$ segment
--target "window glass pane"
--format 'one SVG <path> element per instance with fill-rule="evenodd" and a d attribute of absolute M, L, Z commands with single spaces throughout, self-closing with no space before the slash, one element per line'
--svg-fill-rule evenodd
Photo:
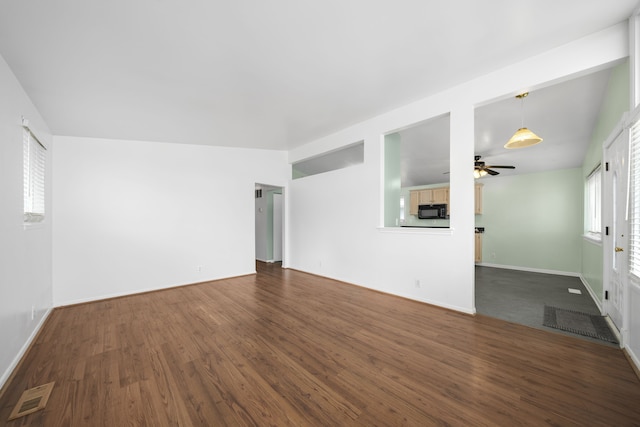
<path fill-rule="evenodd" d="M 45 208 L 45 200 L 44 196 L 45 182 L 45 170 L 46 156 L 45 149 L 30 132 L 27 128 L 23 128 L 23 170 L 24 222 L 38 222 L 44 220 Z"/>
<path fill-rule="evenodd" d="M 630 273 L 640 279 L 640 121 L 636 121 L 631 128 L 630 136 L 631 140 L 630 147 L 630 167 L 631 203 L 629 227 L 630 233 L 630 256 L 629 263 Z"/>
<path fill-rule="evenodd" d="M 601 234 L 601 181 L 602 177 L 600 165 L 587 177 L 586 188 L 586 225 L 585 223 L 586 232 L 592 234 Z"/>

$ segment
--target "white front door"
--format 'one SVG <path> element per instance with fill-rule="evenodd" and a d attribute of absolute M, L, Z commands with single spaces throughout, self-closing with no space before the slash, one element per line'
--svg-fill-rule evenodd
<path fill-rule="evenodd" d="M 618 131 L 617 136 L 611 140 L 610 144 L 605 143 L 603 176 L 604 180 L 602 203 L 603 209 L 603 246 L 605 277 L 604 289 L 605 291 L 603 307 L 605 311 L 619 330 L 625 328 L 623 324 L 628 266 L 628 218 L 627 213 L 628 201 L 628 130 Z"/>

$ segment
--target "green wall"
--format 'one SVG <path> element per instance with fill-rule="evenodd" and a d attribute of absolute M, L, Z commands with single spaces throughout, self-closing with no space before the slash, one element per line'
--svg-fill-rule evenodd
<path fill-rule="evenodd" d="M 583 196 L 582 173 L 580 168 L 504 177 L 493 177 L 480 180 L 483 184 L 483 215 L 476 215 L 476 225 L 485 227 L 483 238 L 483 263 L 564 272 L 576 273 L 580 271 L 581 263 L 581 247 Z"/>
<path fill-rule="evenodd" d="M 399 134 L 395 133 L 385 136 L 384 153 L 385 158 L 384 165 L 384 183 L 385 187 L 384 196 L 384 227 L 394 227 L 400 225 L 400 205 L 401 183 L 401 166 L 400 161 L 401 139 Z"/>
<path fill-rule="evenodd" d="M 592 136 L 591 143 L 585 157 L 582 168 L 582 178 L 583 182 L 590 173 L 602 160 L 602 145 L 621 118 L 623 113 L 628 111 L 630 102 L 629 68 L 627 60 L 612 69 L 606 95 Z M 583 239 L 581 244 L 582 248 L 582 267 L 581 274 L 597 298 L 602 302 L 603 292 L 603 253 L 601 245 L 592 241 Z"/>

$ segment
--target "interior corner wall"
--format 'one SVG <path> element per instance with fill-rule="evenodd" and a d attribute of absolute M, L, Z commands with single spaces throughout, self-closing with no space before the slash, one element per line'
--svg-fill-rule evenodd
<path fill-rule="evenodd" d="M 54 183 L 53 276 L 54 304 L 58 306 L 192 283 L 255 273 L 255 182 L 268 182 L 285 187 L 287 178 L 286 152 L 276 151 L 151 142 L 93 139 L 55 136 Z"/>
<path fill-rule="evenodd" d="M 583 183 L 596 166 L 602 162 L 603 150 L 603 144 L 621 119 L 623 114 L 628 111 L 630 103 L 630 80 L 629 61 L 625 60 L 612 69 L 605 97 L 593 133 L 590 145 L 585 157 L 582 168 L 582 179 Z M 581 274 L 586 283 L 591 289 L 593 296 L 594 294 L 602 304 L 604 294 L 603 277 L 603 252 L 602 245 L 584 238 L 581 243 L 582 247 Z"/>
<path fill-rule="evenodd" d="M 6 381 L 36 333 L 52 306 L 52 287 L 51 274 L 52 270 L 51 173 L 52 169 L 51 158 L 54 149 L 51 136 L 47 126 L 4 60 L 0 56 L 0 91 L 2 100 L 0 106 L 0 279 L 0 389 Z M 23 177 L 22 116 L 29 120 L 30 127 L 47 148 L 45 171 L 45 222 L 26 228 L 23 225 Z"/>

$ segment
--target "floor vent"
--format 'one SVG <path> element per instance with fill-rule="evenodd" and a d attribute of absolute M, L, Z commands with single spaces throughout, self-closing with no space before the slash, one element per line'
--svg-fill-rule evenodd
<path fill-rule="evenodd" d="M 568 292 L 574 294 L 582 294 L 581 290 L 572 288 L 568 288 Z"/>
<path fill-rule="evenodd" d="M 45 407 L 55 383 L 55 381 L 47 384 L 35 387 L 24 391 L 14 409 L 9 416 L 9 420 L 12 420 L 40 410 Z"/>

